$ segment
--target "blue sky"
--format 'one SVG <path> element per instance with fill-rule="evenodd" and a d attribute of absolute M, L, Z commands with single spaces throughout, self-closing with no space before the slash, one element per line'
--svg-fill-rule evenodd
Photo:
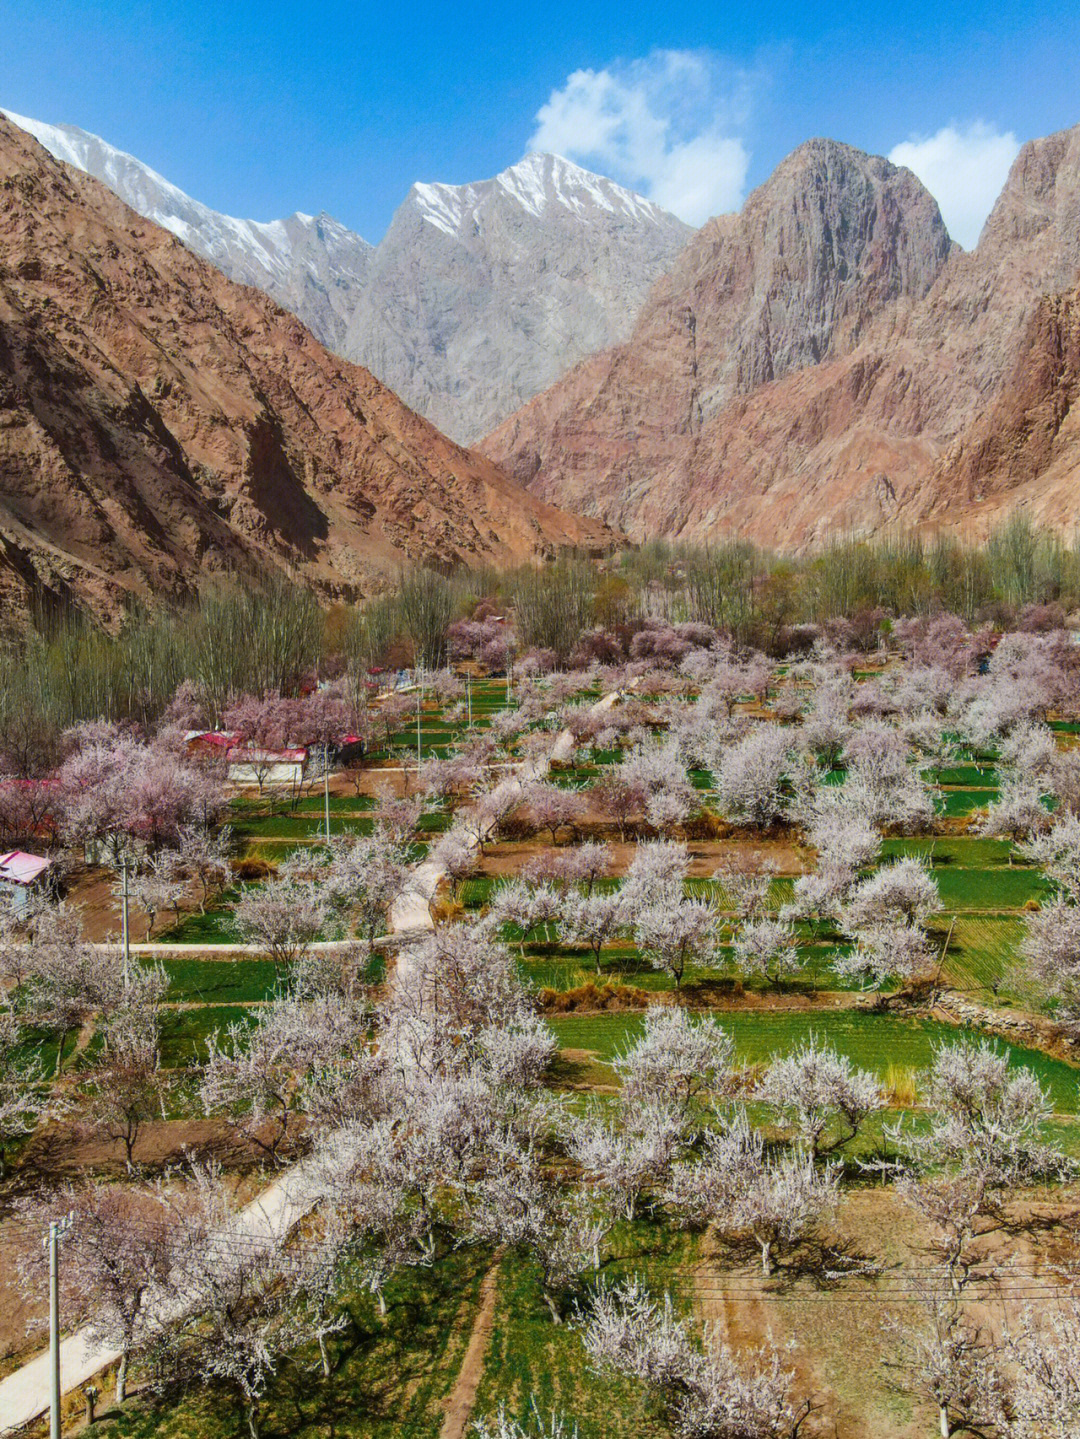
<path fill-rule="evenodd" d="M 552 0 L 542 7 L 363 3 L 252 4 L 245 0 L 95 0 L 0 0 L 0 106 L 43 120 L 76 124 L 137 155 L 197 198 L 228 213 L 266 220 L 291 212 L 326 210 L 376 242 L 413 180 L 462 182 L 494 174 L 538 142 L 631 184 L 694 221 L 737 204 L 796 144 L 813 135 L 830 136 L 908 162 L 930 183 L 957 237 L 970 243 L 1020 141 L 1080 122 L 1080 7 L 1021 4 L 895 4 L 888 8 L 842 0 L 820 7 L 764 0 L 752 6 Z"/>

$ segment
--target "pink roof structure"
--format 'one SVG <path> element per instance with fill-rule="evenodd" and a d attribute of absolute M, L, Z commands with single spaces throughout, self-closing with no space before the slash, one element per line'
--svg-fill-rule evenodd
<path fill-rule="evenodd" d="M 31 885 L 51 866 L 51 860 L 22 851 L 12 851 L 0 856 L 0 881 L 7 881 L 22 885 Z"/>
<path fill-rule="evenodd" d="M 185 742 L 190 745 L 197 745 L 227 749 L 237 744 L 241 736 L 235 732 L 211 731 L 189 731 L 185 736 Z"/>

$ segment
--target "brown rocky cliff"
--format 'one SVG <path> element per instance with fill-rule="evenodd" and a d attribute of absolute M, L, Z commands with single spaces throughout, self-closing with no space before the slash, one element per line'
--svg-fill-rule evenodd
<path fill-rule="evenodd" d="M 24 133 L 0 119 L 0 562 L 8 604 L 24 604 L 34 587 L 81 596 L 108 607 L 125 591 L 183 593 L 206 572 L 285 566 L 331 595 L 375 588 L 409 559 L 446 564 L 504 563 L 553 553 L 563 545 L 604 546 L 604 528 L 562 513 L 522 490 L 489 460 L 452 444 L 362 369 L 332 356 L 294 319 L 259 292 L 234 284 L 90 179 L 56 162 Z"/>
<path fill-rule="evenodd" d="M 699 541 L 733 533 L 790 549 L 812 544 L 838 529 L 872 532 L 892 523 L 980 528 L 985 519 L 974 498 L 990 481 L 979 471 L 995 448 L 985 426 L 1008 421 L 1007 391 L 1034 396 L 1047 360 L 1037 309 L 1075 279 L 1080 258 L 1080 128 L 1024 147 L 974 254 L 950 247 L 934 202 L 910 174 L 841 146 L 816 141 L 794 153 L 748 201 L 742 215 L 711 222 L 689 246 L 672 275 L 655 286 L 630 343 L 588 361 L 505 423 L 483 445 L 484 450 L 544 497 L 614 521 L 636 538 L 662 532 Z"/>

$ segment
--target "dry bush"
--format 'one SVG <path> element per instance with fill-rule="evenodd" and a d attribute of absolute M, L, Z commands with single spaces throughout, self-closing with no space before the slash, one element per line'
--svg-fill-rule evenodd
<path fill-rule="evenodd" d="M 706 809 L 696 816 L 686 821 L 682 827 L 685 836 L 688 840 L 713 841 L 725 839 L 731 834 L 732 827 L 726 820 L 712 811 Z"/>
<path fill-rule="evenodd" d="M 434 900 L 431 906 L 432 917 L 437 922 L 451 922 L 463 919 L 465 915 L 465 908 L 458 900 L 445 896 L 440 896 Z"/>
<path fill-rule="evenodd" d="M 916 1072 L 909 1067 L 890 1064 L 887 1068 L 883 1084 L 889 1106 L 895 1108 L 913 1108 L 918 1102 L 918 1089 Z"/>
<path fill-rule="evenodd" d="M 658 1001 L 659 996 L 629 985 L 605 983 L 599 987 L 591 980 L 574 989 L 562 991 L 544 988 L 539 991 L 538 998 L 541 1010 L 547 1013 L 554 1013 L 629 1010 L 643 1008 Z"/>
<path fill-rule="evenodd" d="M 276 874 L 278 868 L 277 863 L 257 856 L 247 856 L 231 861 L 230 868 L 235 879 L 243 881 L 255 881 L 264 880 Z"/>

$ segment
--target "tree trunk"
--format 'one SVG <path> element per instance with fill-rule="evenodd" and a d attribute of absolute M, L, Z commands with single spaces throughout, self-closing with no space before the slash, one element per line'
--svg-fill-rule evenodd
<path fill-rule="evenodd" d="M 772 1241 L 759 1239 L 762 1255 L 762 1269 L 764 1277 L 769 1277 L 773 1273 L 772 1250 Z"/>
<path fill-rule="evenodd" d="M 329 1357 L 324 1334 L 320 1332 L 318 1339 L 321 1360 L 324 1377 L 329 1378 L 331 1373 Z"/>
<path fill-rule="evenodd" d="M 951 1439 L 952 1428 L 949 1418 L 947 1406 L 941 1405 L 939 1408 L 939 1423 L 941 1439 Z"/>
<path fill-rule="evenodd" d="M 139 1130 L 137 1125 L 129 1125 L 125 1131 L 123 1137 L 126 1155 L 126 1167 L 129 1174 L 134 1172 L 133 1152 L 137 1139 Z"/>
<path fill-rule="evenodd" d="M 246 1417 L 250 1435 L 250 1439 L 260 1439 L 259 1430 L 257 1401 L 253 1399 L 248 1399 L 245 1405 Z"/>
<path fill-rule="evenodd" d="M 387 1313 L 387 1307 L 384 1292 L 380 1289 L 377 1296 L 378 1302 L 378 1311 L 381 1317 L 385 1318 Z"/>
<path fill-rule="evenodd" d="M 548 1291 L 544 1290 L 543 1295 L 544 1301 L 548 1308 L 552 1319 L 556 1325 L 560 1325 L 562 1321 L 556 1304 L 554 1299 Z"/>
<path fill-rule="evenodd" d="M 126 1398 L 128 1362 L 127 1350 L 123 1350 L 116 1373 L 115 1390 L 116 1403 L 121 1406 Z"/>

